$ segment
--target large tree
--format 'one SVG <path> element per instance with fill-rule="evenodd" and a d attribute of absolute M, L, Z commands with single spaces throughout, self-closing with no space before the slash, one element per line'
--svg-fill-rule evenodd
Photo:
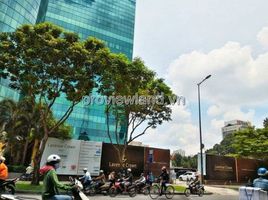
<path fill-rule="evenodd" d="M 99 88 L 99 92 L 110 100 L 106 106 L 106 115 L 107 133 L 111 142 L 116 150 L 120 164 L 123 167 L 126 160 L 126 151 L 128 144 L 146 133 L 149 128 L 155 128 L 160 125 L 165 121 L 171 120 L 170 98 L 175 98 L 170 88 L 165 84 L 163 79 L 156 78 L 155 73 L 147 68 L 141 59 L 137 58 L 130 62 L 125 56 L 121 55 L 113 54 L 110 59 L 109 68 L 104 70 L 101 74 L 100 78 L 101 84 Z"/>
<path fill-rule="evenodd" d="M 102 55 L 109 55 L 107 50 L 102 42 L 91 38 L 84 41 L 80 42 L 77 34 L 65 32 L 59 27 L 49 23 L 43 23 L 35 25 L 24 25 L 11 33 L 0 33 L 0 74 L 2 78 L 8 78 L 10 82 L 10 87 L 19 91 L 25 96 L 31 99 L 33 105 L 36 101 L 40 114 L 39 123 L 43 130 L 39 148 L 34 160 L 34 179 L 33 183 L 38 184 L 38 170 L 40 166 L 41 157 L 43 153 L 48 137 L 52 135 L 59 126 L 65 122 L 72 112 L 75 105 L 79 103 L 83 97 L 89 93 L 95 86 L 96 72 L 107 62 L 103 62 Z M 53 106 L 59 96 L 64 96 L 69 102 L 69 106 L 62 115 L 52 126 L 48 126 L 49 122 L 49 117 Z"/>

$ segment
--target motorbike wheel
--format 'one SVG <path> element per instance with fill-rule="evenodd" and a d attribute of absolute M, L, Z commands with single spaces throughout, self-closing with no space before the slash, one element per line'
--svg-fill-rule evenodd
<path fill-rule="evenodd" d="M 132 197 L 136 196 L 137 192 L 136 187 L 131 187 L 133 188 L 129 188 L 128 193 L 130 197 Z"/>
<path fill-rule="evenodd" d="M 191 192 L 189 188 L 186 188 L 184 192 L 185 196 L 188 197 L 190 196 Z"/>
<path fill-rule="evenodd" d="M 198 194 L 201 198 L 203 196 L 204 192 L 204 191 L 201 187 L 198 191 Z"/>
<path fill-rule="evenodd" d="M 96 191 L 95 187 L 91 187 L 87 189 L 87 193 L 89 196 L 93 196 L 96 195 Z"/>
<path fill-rule="evenodd" d="M 115 197 L 117 194 L 117 189 L 113 187 L 112 186 L 109 190 L 109 196 L 111 197 Z"/>
<path fill-rule="evenodd" d="M 14 195 L 15 193 L 15 187 L 12 185 L 5 185 L 5 189 L 4 187 L 5 193 Z"/>

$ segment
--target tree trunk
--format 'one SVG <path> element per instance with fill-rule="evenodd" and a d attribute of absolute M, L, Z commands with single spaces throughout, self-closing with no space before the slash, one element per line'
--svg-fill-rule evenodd
<path fill-rule="evenodd" d="M 22 161 L 22 165 L 23 163 L 25 166 L 25 161 L 27 153 L 29 143 L 29 139 L 27 137 L 24 145 L 23 154 Z"/>
<path fill-rule="evenodd" d="M 43 140 L 42 138 L 41 142 L 39 146 L 39 150 L 38 150 L 36 155 L 34 159 L 33 158 L 34 166 L 34 170 L 33 179 L 31 183 L 33 185 L 39 185 L 39 171 L 41 159 L 45 148 L 46 143 L 48 139 L 48 134 L 47 131 L 44 135 Z"/>

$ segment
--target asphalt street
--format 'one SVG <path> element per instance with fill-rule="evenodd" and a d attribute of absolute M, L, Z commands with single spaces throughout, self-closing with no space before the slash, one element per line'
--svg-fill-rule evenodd
<path fill-rule="evenodd" d="M 191 197 L 186 197 L 182 195 L 175 195 L 173 198 L 173 200 L 215 200 L 238 200 L 238 196 L 236 195 L 223 195 L 215 194 L 213 195 L 204 195 L 203 197 L 199 197 L 195 195 L 189 196 Z M 97 196 L 91 197 L 88 198 L 91 200 L 91 199 L 104 200 L 110 199 L 113 200 L 150 200 L 152 199 L 148 196 L 142 195 L 138 195 L 133 198 L 130 197 L 126 195 L 119 195 L 116 197 L 112 198 L 108 196 L 98 195 Z M 21 197 L 22 197 L 26 200 L 26 199 L 30 200 L 32 199 L 37 200 L 41 200 L 41 196 L 37 195 L 25 194 L 16 194 Z M 166 200 L 166 198 L 164 197 L 160 197 L 156 200 Z"/>

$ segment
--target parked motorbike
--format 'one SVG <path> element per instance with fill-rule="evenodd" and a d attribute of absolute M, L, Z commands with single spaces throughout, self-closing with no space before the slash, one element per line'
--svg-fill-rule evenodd
<path fill-rule="evenodd" d="M 194 185 L 190 184 L 185 190 L 184 193 L 186 197 L 188 197 L 192 194 L 199 195 L 200 197 L 203 196 L 205 190 L 203 185 Z"/>
<path fill-rule="evenodd" d="M 84 188 L 84 193 L 88 195 L 93 196 L 97 194 L 107 194 L 112 185 L 110 182 L 108 182 L 101 186 L 99 186 L 98 182 L 93 181 L 90 185 Z"/>
<path fill-rule="evenodd" d="M 3 182 L 2 183 L 0 186 L 0 192 L 1 194 L 5 193 L 14 195 L 15 193 L 15 184 L 19 179 L 20 178 L 15 178 L 13 179 L 8 179 Z"/>
<path fill-rule="evenodd" d="M 126 193 L 131 197 L 132 197 L 136 196 L 137 193 L 135 185 L 131 185 L 129 186 L 125 189 L 122 183 L 124 181 L 120 180 L 117 180 L 113 186 L 109 189 L 109 193 L 110 197 L 114 197 L 119 194 L 123 194 Z"/>
<path fill-rule="evenodd" d="M 31 181 L 33 177 L 33 173 L 29 174 L 23 173 L 25 174 L 22 174 L 19 178 L 19 180 L 24 181 Z"/>

